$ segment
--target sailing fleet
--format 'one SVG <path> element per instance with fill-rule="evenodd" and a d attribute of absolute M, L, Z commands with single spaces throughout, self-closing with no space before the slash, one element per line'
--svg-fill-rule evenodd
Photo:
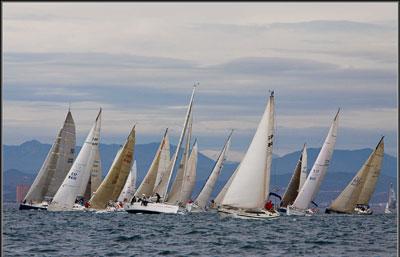
<path fill-rule="evenodd" d="M 247 219 L 266 219 L 277 218 L 282 215 L 297 215 L 308 216 L 316 214 L 318 210 L 315 200 L 330 165 L 338 133 L 340 108 L 336 113 L 321 149 L 309 173 L 307 175 L 307 148 L 304 144 L 288 185 L 282 197 L 270 191 L 270 187 L 272 156 L 275 137 L 275 102 L 274 91 L 270 93 L 265 109 L 252 140 L 242 160 L 215 199 L 211 197 L 229 152 L 233 130 L 229 134 L 205 183 L 196 197 L 192 198 L 196 180 L 197 166 L 199 146 L 197 140 L 192 138 L 194 96 L 197 89 L 194 85 L 177 146 L 171 159 L 171 149 L 167 128 L 165 131 L 148 171 L 138 187 L 136 187 L 137 169 L 134 157 L 136 136 L 135 132 L 136 124 L 132 127 L 125 142 L 118 151 L 106 176 L 102 180 L 102 168 L 99 148 L 102 110 L 100 109 L 79 153 L 75 159 L 76 134 L 74 121 L 70 110 L 46 158 L 24 200 L 20 205 L 20 210 L 37 209 L 52 211 L 77 211 L 145 213 L 154 214 L 166 213 L 175 214 L 184 214 L 194 212 L 216 212 L 226 216 Z M 372 215 L 369 202 L 375 190 L 382 166 L 384 150 L 383 136 L 374 150 L 353 178 L 336 199 L 334 199 L 324 213 Z M 396 208 L 396 201 L 393 185 L 390 185 L 385 213 L 394 213 Z M 272 206 L 270 195 L 277 195 L 281 200 L 279 206 Z"/>

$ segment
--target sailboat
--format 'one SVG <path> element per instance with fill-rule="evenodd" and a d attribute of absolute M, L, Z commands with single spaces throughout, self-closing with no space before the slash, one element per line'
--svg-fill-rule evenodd
<path fill-rule="evenodd" d="M 293 204 L 293 203 L 302 187 L 307 177 L 307 155 L 306 144 L 304 144 L 301 154 L 294 171 L 290 181 L 280 203 L 280 207 L 278 210 L 281 212 L 286 213 L 286 210 L 287 206 Z"/>
<path fill-rule="evenodd" d="M 130 200 L 133 196 L 136 190 L 136 185 L 137 171 L 136 160 L 135 160 L 128 176 L 127 180 L 119 197 L 118 196 L 118 201 L 121 202 L 129 202 Z"/>
<path fill-rule="evenodd" d="M 89 208 L 98 210 L 101 209 L 106 209 L 108 203 L 117 201 L 121 193 L 129 175 L 133 162 L 134 149 L 135 143 L 135 127 L 134 125 L 124 144 L 117 154 L 113 162 L 107 175 L 89 201 Z"/>
<path fill-rule="evenodd" d="M 158 199 L 155 202 L 147 200 L 146 195 L 142 197 L 140 202 L 134 202 L 130 204 L 125 206 L 125 210 L 130 213 L 149 213 L 153 214 L 166 213 L 170 213 L 174 214 L 178 213 L 179 205 L 172 203 L 168 202 L 170 199 L 168 194 L 168 190 L 171 179 L 181 148 L 182 143 L 186 133 L 192 111 L 193 102 L 196 86 L 194 85 L 192 93 L 187 111 L 185 118 L 184 124 L 177 146 L 176 150 L 171 162 L 169 163 L 168 168 L 160 178 L 160 182 L 156 185 L 153 191 L 159 195 Z M 138 195 L 140 197 L 141 192 L 138 192 L 134 195 Z"/>
<path fill-rule="evenodd" d="M 187 210 L 191 212 L 195 212 L 206 211 L 208 208 L 208 202 L 210 198 L 211 194 L 214 189 L 217 180 L 220 174 L 224 164 L 230 145 L 231 138 L 233 131 L 232 130 L 227 139 L 215 163 L 214 167 L 207 180 L 196 199 L 193 203 L 187 206 Z"/>
<path fill-rule="evenodd" d="M 72 211 L 74 204 L 78 198 L 83 196 L 86 190 L 86 187 L 90 177 L 92 168 L 98 151 L 100 137 L 101 117 L 101 108 L 95 121 L 76 159 L 60 187 L 48 207 L 49 211 Z"/>
<path fill-rule="evenodd" d="M 92 197 L 97 189 L 101 183 L 102 179 L 102 169 L 100 155 L 99 149 L 97 149 L 94 162 L 91 170 L 90 173 L 89 181 L 88 181 L 84 196 L 82 200 L 86 202 Z"/>
<path fill-rule="evenodd" d="M 304 184 L 292 205 L 287 205 L 287 215 L 310 215 L 314 212 L 308 209 L 310 204 L 314 199 L 319 190 L 320 186 L 328 168 L 334 149 L 336 141 L 339 117 L 338 117 L 340 109 L 339 109 L 334 118 L 324 143 L 312 168 Z"/>
<path fill-rule="evenodd" d="M 382 137 L 375 149 L 370 155 L 369 157 L 355 176 L 340 194 L 331 204 L 326 210 L 325 213 L 342 213 L 351 214 L 355 213 L 366 214 L 373 214 L 369 207 L 368 203 L 375 189 L 376 183 L 380 172 L 384 149 L 383 137 Z"/>
<path fill-rule="evenodd" d="M 393 188 L 393 184 L 391 182 L 390 185 L 388 195 L 388 202 L 386 204 L 384 213 L 385 212 L 386 214 L 390 214 L 394 212 L 395 212 L 397 204 L 395 192 Z"/>
<path fill-rule="evenodd" d="M 48 204 L 52 199 L 66 176 L 72 165 L 74 160 L 74 155 L 76 139 L 75 126 L 70 109 L 68 112 L 65 121 L 48 153 L 46 158 L 40 170 L 23 201 L 19 207 L 20 210 L 31 209 L 47 209 Z"/>
<path fill-rule="evenodd" d="M 221 205 L 217 211 L 234 217 L 254 219 L 261 219 L 278 217 L 279 213 L 274 210 L 268 210 L 264 209 L 264 204 L 269 195 L 270 174 L 271 170 L 272 151 L 274 132 L 274 93 L 272 90 L 267 106 L 250 145 L 244 157 L 228 183 L 225 191 L 221 200 Z"/>

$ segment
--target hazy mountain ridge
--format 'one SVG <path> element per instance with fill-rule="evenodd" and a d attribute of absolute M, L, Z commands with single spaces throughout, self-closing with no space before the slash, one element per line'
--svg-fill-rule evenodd
<path fill-rule="evenodd" d="M 19 145 L 3 145 L 3 167 L 6 172 L 4 174 L 4 194 L 5 198 L 11 200 L 15 199 L 15 188 L 16 184 L 31 183 L 39 170 L 51 146 L 50 144 L 43 144 L 36 140 L 32 140 Z M 368 157 L 373 149 L 360 149 L 358 150 L 335 150 L 333 156 L 327 175 L 322 185 L 320 194 L 322 198 L 316 200 L 326 201 L 333 198 L 336 193 L 329 193 L 325 198 L 322 191 L 326 190 L 333 191 L 338 191 L 336 195 L 344 188 Z M 271 190 L 275 191 L 279 187 L 279 192 L 283 194 L 283 188 L 287 186 L 296 163 L 300 155 L 300 150 L 280 157 L 274 157 L 272 165 Z M 135 159 L 137 160 L 138 176 L 139 182 L 143 179 L 158 147 L 160 143 L 151 143 L 147 144 L 137 144 L 135 147 Z M 382 173 L 377 186 L 376 193 L 386 191 L 390 181 L 396 184 L 397 159 L 395 157 L 385 154 L 382 169 Z M 198 160 L 196 184 L 194 195 L 198 193 L 209 175 L 214 165 L 214 161 L 199 152 Z M 107 173 L 116 154 L 120 146 L 117 144 L 100 144 L 100 150 L 102 165 L 103 177 Z M 215 189 L 214 195 L 220 190 L 239 163 L 226 163 L 224 167 Z M 316 158 L 320 149 L 311 147 L 308 151 L 308 169 L 310 169 Z M 171 144 L 171 154 L 175 151 L 176 147 Z M 77 146 L 77 154 L 81 147 Z"/>

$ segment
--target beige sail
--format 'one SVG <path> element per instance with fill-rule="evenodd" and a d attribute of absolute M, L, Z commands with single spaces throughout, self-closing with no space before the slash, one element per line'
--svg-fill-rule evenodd
<path fill-rule="evenodd" d="M 155 184 L 155 186 L 161 183 L 162 178 L 166 176 L 164 174 L 168 172 L 170 167 L 171 158 L 170 157 L 170 145 L 168 136 L 167 131 L 168 133 L 168 128 L 165 133 L 164 139 L 163 146 L 161 150 L 159 163 L 158 168 L 157 176 Z M 153 188 L 153 194 L 155 194 L 156 193 Z"/>
<path fill-rule="evenodd" d="M 147 197 L 148 197 L 152 196 L 154 188 L 155 187 L 160 163 L 162 150 L 166 142 L 165 139 L 166 139 L 167 131 L 166 131 L 153 160 L 147 173 L 139 187 L 135 193 L 135 196 L 139 196 L 140 198 L 143 194 Z"/>
<path fill-rule="evenodd" d="M 125 184 L 128 177 L 133 163 L 133 159 L 135 140 L 135 125 L 131 131 L 124 145 L 114 161 L 107 175 L 100 185 L 96 192 L 90 200 L 90 204 L 91 208 L 98 209 L 102 209 L 106 208 L 108 202 L 117 200 Z"/>
<path fill-rule="evenodd" d="M 183 181 L 179 198 L 179 204 L 180 206 L 184 206 L 188 201 L 191 197 L 195 184 L 197 163 L 198 153 L 198 145 L 196 140 L 195 142 L 190 155 L 188 159 L 187 166 L 184 174 Z"/>
<path fill-rule="evenodd" d="M 162 197 L 164 197 L 166 195 L 168 187 L 168 178 L 169 178 L 172 171 L 172 167 L 173 163 L 174 162 L 170 161 L 167 169 L 161 176 L 159 183 L 154 187 L 153 194 L 159 193 L 158 194 Z M 172 158 L 173 160 L 175 157 L 176 152 Z"/>
<path fill-rule="evenodd" d="M 381 171 L 381 167 L 384 154 L 384 144 L 383 137 L 382 137 L 376 148 L 374 152 L 374 157 L 370 164 L 370 170 L 365 181 L 358 200 L 357 204 L 369 205 L 368 204 L 375 190 L 377 181 L 379 177 Z"/>
<path fill-rule="evenodd" d="M 182 158 L 179 165 L 178 171 L 171 189 L 170 194 L 169 192 L 167 201 L 174 204 L 180 202 L 182 187 L 185 171 L 186 173 L 188 158 L 189 158 L 190 144 L 191 135 L 192 129 L 192 125 L 191 112 L 189 118 L 190 121 L 186 140 L 186 144 Z"/>
<path fill-rule="evenodd" d="M 329 211 L 333 211 L 341 213 L 353 213 L 355 208 L 359 201 L 363 187 L 367 182 L 368 176 L 376 170 L 375 165 L 379 163 L 380 156 L 383 152 L 383 142 L 382 138 L 375 150 L 371 153 L 369 157 L 355 176 L 352 180 L 340 194 L 332 203 L 327 209 Z M 368 203 L 369 199 L 368 200 L 366 203 Z"/>

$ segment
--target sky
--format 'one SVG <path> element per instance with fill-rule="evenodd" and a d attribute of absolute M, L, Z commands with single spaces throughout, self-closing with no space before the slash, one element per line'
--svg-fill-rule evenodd
<path fill-rule="evenodd" d="M 383 134 L 385 138 L 385 152 L 397 156 L 398 16 L 396 2 L 330 3 L 135 3 L 124 2 L 118 3 L 8 3 L 3 3 L 3 144 L 19 144 L 32 139 L 47 143 L 52 143 L 70 105 L 77 129 L 77 144 L 81 145 L 95 118 L 99 108 L 103 107 L 101 142 L 123 144 L 132 126 L 136 123 L 137 143 L 159 142 L 168 126 L 172 143 L 176 144 L 182 127 L 193 84 L 198 82 L 194 105 L 193 137 L 198 138 L 200 151 L 212 158 L 216 157 L 231 129 L 235 129 L 229 159 L 238 161 L 247 149 L 266 105 L 270 89 L 275 91 L 276 119 L 274 154 L 281 155 L 301 149 L 304 142 L 310 147 L 321 147 L 337 109 L 341 109 L 336 149 L 374 148 Z"/>

